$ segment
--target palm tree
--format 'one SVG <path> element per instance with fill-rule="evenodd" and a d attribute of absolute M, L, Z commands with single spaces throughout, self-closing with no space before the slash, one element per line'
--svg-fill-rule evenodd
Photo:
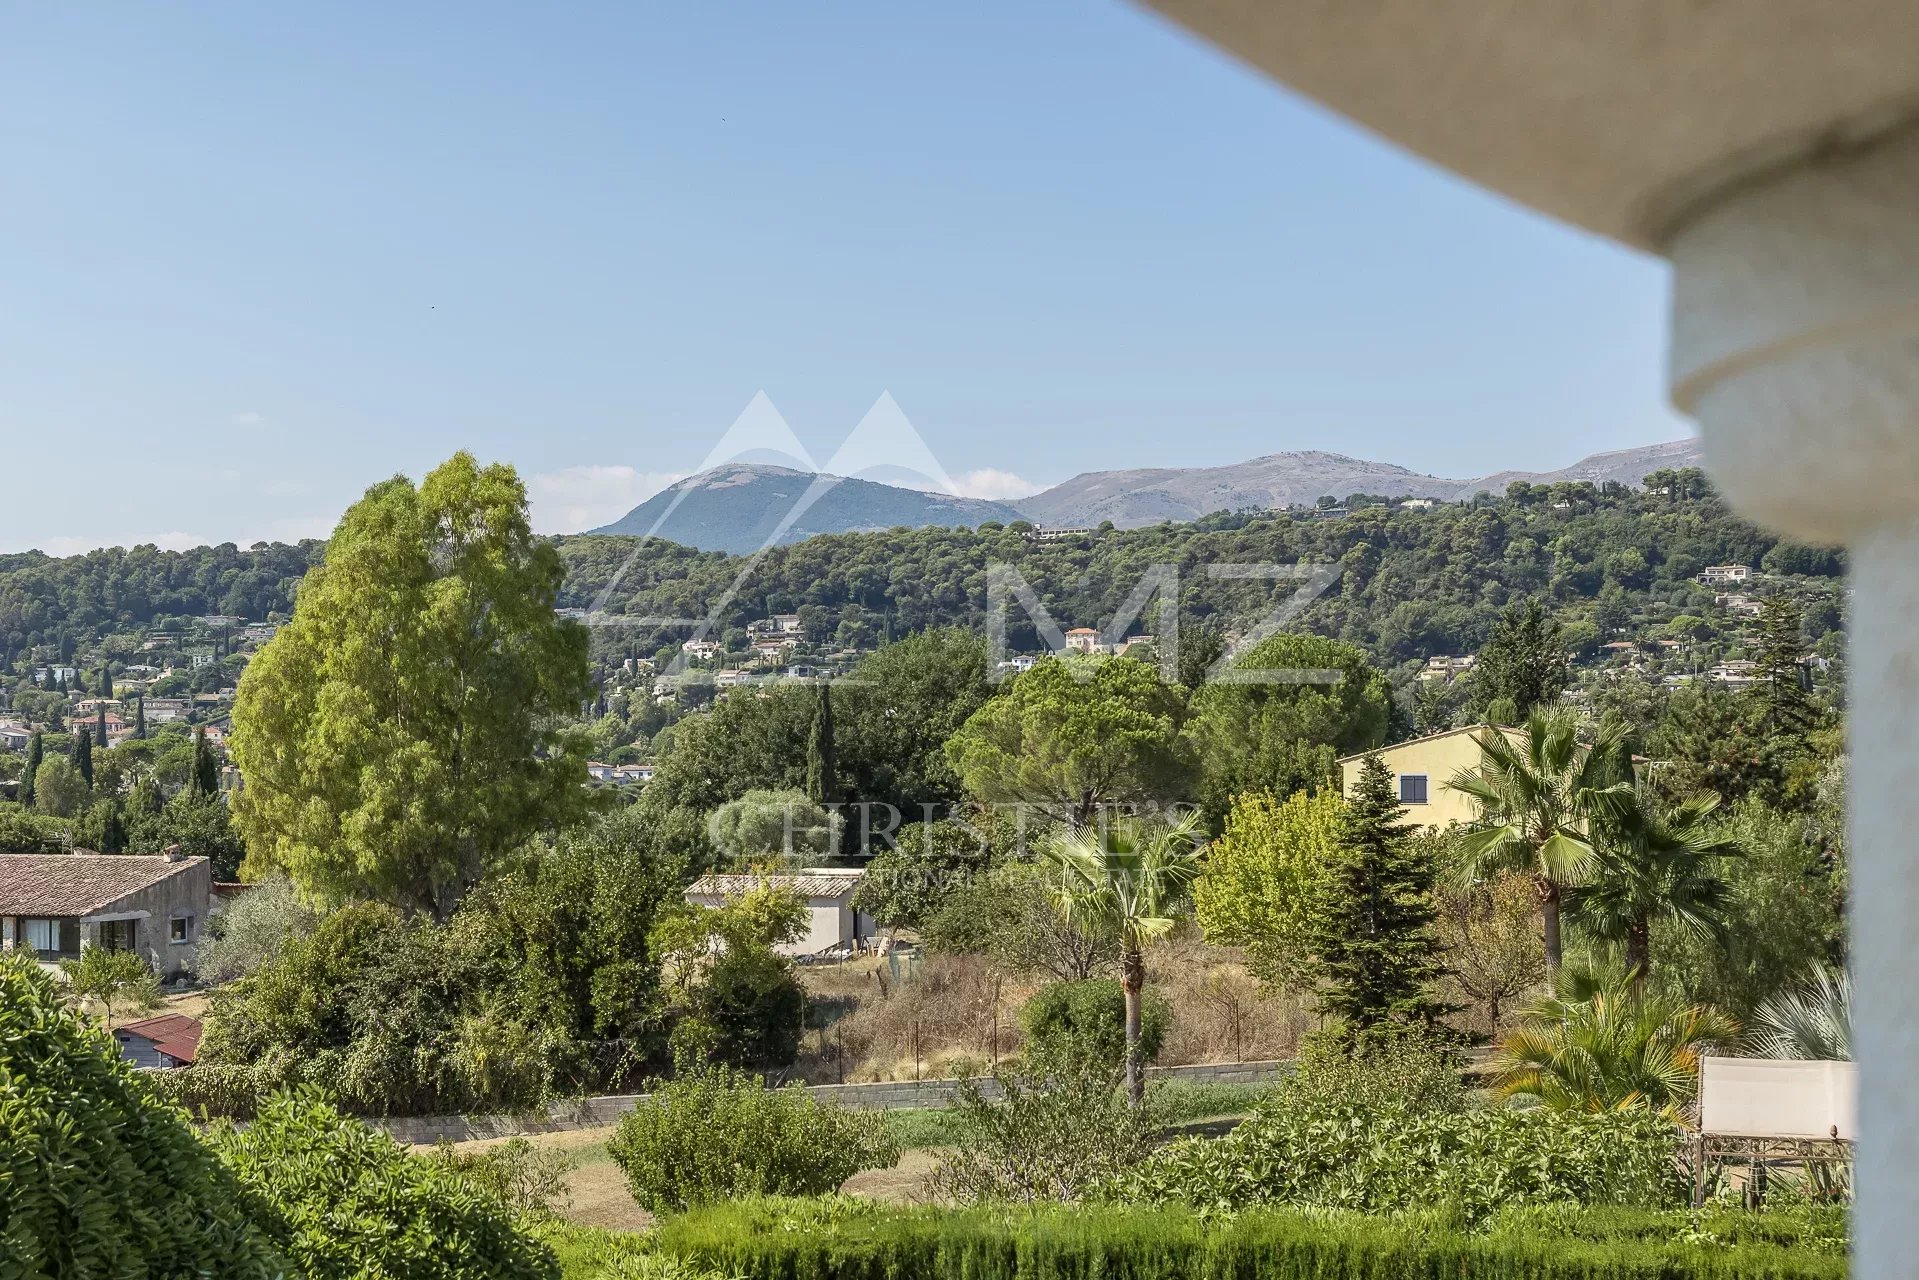
<path fill-rule="evenodd" d="M 1520 1026 L 1508 1036 L 1495 1059 L 1495 1087 L 1501 1095 L 1558 1110 L 1593 1112 L 1650 1108 L 1674 1119 L 1697 1092 L 1699 1060 L 1718 1045 L 1732 1040 L 1739 1029 L 1729 1018 L 1709 1008 L 1635 990 L 1628 974 L 1563 973 L 1557 994 L 1526 1011 Z"/>
<path fill-rule="evenodd" d="M 1565 907 L 1595 939 L 1623 946 L 1625 962 L 1636 989 L 1642 989 L 1650 968 L 1650 930 L 1655 919 L 1670 919 L 1689 932 L 1723 938 L 1725 913 L 1730 897 L 1728 885 L 1714 873 L 1714 860 L 1739 855 L 1734 836 L 1711 819 L 1721 800 L 1715 792 L 1699 792 L 1676 804 L 1664 804 L 1642 787 L 1622 814 L 1594 824 L 1599 837 L 1595 872 L 1586 883 L 1568 889 Z"/>
<path fill-rule="evenodd" d="M 1851 1061 L 1850 977 L 1845 971 L 1819 967 L 1814 970 L 1808 983 L 1800 989 L 1776 995 L 1761 1006 L 1754 1015 L 1757 1025 L 1750 1045 L 1759 1056 L 1775 1059 L 1823 1061 Z"/>
<path fill-rule="evenodd" d="M 1589 830 L 1592 819 L 1624 812 L 1633 790 L 1620 727 L 1602 727 L 1590 747 L 1577 742 L 1577 720 L 1569 708 L 1535 708 L 1515 741 L 1507 731 L 1488 725 L 1479 736 L 1482 757 L 1478 768 L 1462 770 L 1446 785 L 1478 802 L 1482 824 L 1462 837 L 1460 847 L 1464 869 L 1475 878 L 1503 870 L 1518 870 L 1532 875 L 1542 903 L 1544 944 L 1549 974 L 1557 973 L 1562 961 L 1560 910 L 1565 888 L 1583 882 L 1598 861 Z"/>
<path fill-rule="evenodd" d="M 1125 1015 L 1125 1077 L 1129 1103 L 1138 1108 L 1144 1095 L 1139 1053 L 1145 946 L 1169 933 L 1188 904 L 1191 887 L 1200 875 L 1204 838 L 1201 816 L 1195 813 L 1172 825 L 1123 818 L 1101 828 L 1079 828 L 1044 844 L 1041 854 L 1058 879 L 1053 891 L 1054 903 L 1065 918 L 1087 933 L 1105 931 L 1120 938 L 1121 981 Z"/>

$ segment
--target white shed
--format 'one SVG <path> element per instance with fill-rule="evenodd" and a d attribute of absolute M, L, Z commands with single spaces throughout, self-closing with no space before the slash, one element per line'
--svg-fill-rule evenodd
<path fill-rule="evenodd" d="M 689 904 L 715 908 L 764 886 L 794 891 L 806 904 L 809 914 L 808 932 L 797 941 L 776 948 L 786 955 L 811 955 L 868 938 L 875 932 L 871 918 L 853 909 L 851 897 L 864 871 L 840 868 L 809 868 L 793 874 L 745 875 L 706 875 L 688 887 L 684 896 Z"/>

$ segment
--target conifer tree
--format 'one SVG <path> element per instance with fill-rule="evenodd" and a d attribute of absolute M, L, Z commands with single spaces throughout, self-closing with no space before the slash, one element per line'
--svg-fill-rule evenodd
<path fill-rule="evenodd" d="M 34 800 L 35 778 L 44 755 L 43 735 L 39 732 L 34 732 L 30 739 L 26 760 L 18 791 L 19 803 L 24 807 L 31 807 Z"/>
<path fill-rule="evenodd" d="M 146 737 L 146 725 L 144 713 L 144 693 L 136 697 L 134 729 L 134 739 L 143 741 Z"/>
<path fill-rule="evenodd" d="M 149 818 L 162 812 L 165 806 L 165 797 L 151 775 L 143 773 L 136 781 L 127 803 L 127 813 L 136 823 L 143 818 Z"/>
<path fill-rule="evenodd" d="M 193 796 L 197 799 L 210 799 L 218 794 L 219 784 L 219 765 L 206 734 L 205 727 L 201 726 L 195 730 L 193 765 L 191 784 Z"/>
<path fill-rule="evenodd" d="M 1313 974 L 1319 985 L 1318 1011 L 1340 1018 L 1348 1036 L 1360 1036 L 1384 1024 L 1430 1025 L 1452 1009 L 1431 996 L 1429 986 L 1442 973 L 1441 948 L 1431 929 L 1436 912 L 1432 894 L 1436 871 L 1431 855 L 1413 841 L 1390 772 L 1376 754 L 1367 758 L 1341 816 L 1335 851 L 1315 904 Z"/>
<path fill-rule="evenodd" d="M 1491 719 L 1490 706 L 1497 700 L 1509 698 L 1514 712 L 1510 723 L 1524 718 L 1535 708 L 1555 703 L 1570 682 L 1570 664 L 1560 624 L 1535 597 L 1506 609 L 1479 655 L 1473 683 L 1476 707 L 1481 719 Z"/>
<path fill-rule="evenodd" d="M 72 744 L 70 750 L 70 761 L 90 789 L 93 784 L 94 778 L 92 753 L 93 743 L 93 735 L 84 727 L 79 727 L 72 737 Z"/>
<path fill-rule="evenodd" d="M 824 807 L 839 801 L 830 687 L 828 681 L 822 680 L 818 687 L 818 698 L 810 734 L 807 788 L 808 797 Z"/>
<path fill-rule="evenodd" d="M 1762 604 L 1756 653 L 1757 692 L 1761 710 L 1761 727 L 1768 737 L 1802 734 L 1818 722 L 1818 711 L 1803 682 L 1801 614 L 1792 597 L 1782 592 L 1767 597 Z"/>
<path fill-rule="evenodd" d="M 94 730 L 95 745 L 104 750 L 108 745 L 108 733 L 106 721 L 106 709 L 103 702 L 96 710 L 96 714 Z"/>

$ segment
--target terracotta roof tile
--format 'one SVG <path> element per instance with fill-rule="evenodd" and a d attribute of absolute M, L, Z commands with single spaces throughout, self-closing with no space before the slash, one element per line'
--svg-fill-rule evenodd
<path fill-rule="evenodd" d="M 31 916 L 84 916 L 171 877 L 205 865 L 206 858 L 194 857 L 172 862 L 162 856 L 75 854 L 0 854 L 0 915 Z"/>

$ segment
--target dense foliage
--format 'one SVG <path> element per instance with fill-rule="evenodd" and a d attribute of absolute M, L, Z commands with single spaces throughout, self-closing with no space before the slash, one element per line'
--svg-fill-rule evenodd
<path fill-rule="evenodd" d="M 216 994 L 198 1064 L 179 1074 L 191 1076 L 210 1067 L 240 1066 L 265 1083 L 320 1083 L 357 1112 L 413 1113 L 525 1106 L 554 1093 L 609 1087 L 645 1063 L 664 1043 L 657 954 L 649 935 L 660 912 L 678 901 L 678 864 L 651 852 L 637 813 L 628 809 L 534 849 L 475 895 L 447 925 L 406 917 L 382 903 L 357 903 L 336 909 L 302 932 L 281 921 L 244 919 L 261 948 L 247 958 L 252 971 Z M 283 896 L 249 906 L 250 916 L 276 907 L 298 921 L 305 910 Z M 217 1092 L 245 1094 L 234 1084 Z"/>
<path fill-rule="evenodd" d="M 521 1230 L 499 1201 L 443 1163 L 413 1157 L 389 1136 L 338 1113 L 315 1094 L 277 1096 L 244 1128 L 227 1128 L 216 1133 L 213 1144 L 256 1208 L 262 1232 L 302 1274 L 315 1280 L 371 1275 L 403 1280 L 538 1280 L 559 1275 L 552 1254 Z"/>
<path fill-rule="evenodd" d="M 1027 1039 L 1029 1055 L 1076 1057 L 1083 1056 L 1109 1067 L 1121 1064 L 1125 1051 L 1125 999 L 1121 984 L 1114 979 L 1094 978 L 1077 981 L 1049 983 L 1033 995 L 1021 1010 L 1020 1022 Z M 1164 997 L 1149 991 L 1143 995 L 1138 1053 L 1141 1062 L 1150 1062 L 1158 1056 L 1171 1014 Z"/>
<path fill-rule="evenodd" d="M 1440 1207 L 1473 1222 L 1508 1206 L 1569 1203 L 1654 1208 L 1679 1206 L 1686 1198 L 1672 1159 L 1679 1135 L 1672 1121 L 1644 1110 L 1589 1114 L 1474 1106 L 1456 1091 L 1429 1084 L 1431 1074 L 1393 1060 L 1404 1050 L 1390 1050 L 1377 1070 L 1389 1073 L 1388 1087 L 1350 1087 L 1351 1071 L 1332 1076 L 1333 1089 L 1306 1066 L 1279 1088 L 1249 1120 L 1223 1139 L 1177 1141 L 1108 1186 L 1106 1195 L 1125 1202 L 1180 1203 L 1212 1209 L 1276 1206 L 1349 1209 L 1373 1213 Z"/>
<path fill-rule="evenodd" d="M 188 1275 L 266 1280 L 281 1273 L 275 1248 L 253 1225 L 259 1205 L 174 1110 L 154 1104 L 109 1039 L 66 1011 L 52 980 L 28 957 L 0 954 L 0 1275 L 93 1278 Z"/>

